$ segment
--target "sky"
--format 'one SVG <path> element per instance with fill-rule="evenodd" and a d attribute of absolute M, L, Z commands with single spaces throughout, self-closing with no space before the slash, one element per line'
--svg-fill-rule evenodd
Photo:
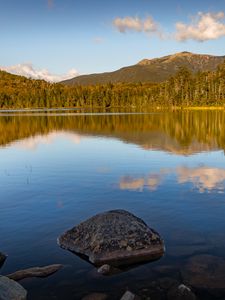
<path fill-rule="evenodd" d="M 225 0 L 113 0 L 37 0 L 33 1 L 23 0 L 0 0 L 0 35 L 1 39 L 0 52 L 0 68 L 13 73 L 35 78 L 43 78 L 49 81 L 58 81 L 76 76 L 80 74 L 85 74 L 116 70 L 124 66 L 132 65 L 145 58 L 153 58 L 184 51 L 217 55 L 225 55 Z"/>

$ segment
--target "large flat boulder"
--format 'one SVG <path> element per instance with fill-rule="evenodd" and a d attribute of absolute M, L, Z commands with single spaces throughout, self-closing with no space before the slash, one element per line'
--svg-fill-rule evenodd
<path fill-rule="evenodd" d="M 124 210 L 113 210 L 107 212 L 101 213 L 83 222 L 71 229 L 67 231 L 58 238 L 58 244 L 63 248 L 78 254 L 84 255 L 88 258 L 90 262 L 97 266 L 107 264 L 114 266 L 128 265 L 158 259 L 164 254 L 164 242 L 158 233 L 154 230 L 148 227 L 144 221 L 130 213 Z"/>
<path fill-rule="evenodd" d="M 8 277 L 0 276 L 0 300 L 26 300 L 27 298 L 27 291 L 19 284 L 13 280 L 9 279 Z"/>

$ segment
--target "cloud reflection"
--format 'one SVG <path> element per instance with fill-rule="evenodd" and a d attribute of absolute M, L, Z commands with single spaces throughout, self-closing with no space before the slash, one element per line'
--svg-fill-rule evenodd
<path fill-rule="evenodd" d="M 125 176 L 121 178 L 119 185 L 121 190 L 136 191 L 142 192 L 145 188 L 151 191 L 156 191 L 163 180 L 167 175 L 171 174 L 175 174 L 178 185 L 179 184 L 191 183 L 200 193 L 215 191 L 213 192 L 223 193 L 225 188 L 225 169 L 219 168 L 215 168 L 204 166 L 190 168 L 190 167 L 183 166 L 178 168 L 168 169 L 162 169 L 157 173 L 151 173 L 145 176 L 135 178 L 131 176 Z"/>
<path fill-rule="evenodd" d="M 130 176 L 125 176 L 121 178 L 120 183 L 120 189 L 123 190 L 138 191 L 142 192 L 145 187 L 151 191 L 155 191 L 160 183 L 162 179 L 162 175 L 160 174 L 150 174 L 149 176 L 145 177 L 133 178 Z"/>
<path fill-rule="evenodd" d="M 22 140 L 15 143 L 17 147 L 27 150 L 33 151 L 37 149 L 40 145 L 45 145 L 52 144 L 59 138 L 63 138 L 69 140 L 73 143 L 75 144 L 79 144 L 81 140 L 81 136 L 77 134 L 66 132 L 59 132 L 55 131 L 45 135 L 39 135 Z"/>
<path fill-rule="evenodd" d="M 123 190 L 129 190 L 133 191 L 137 190 L 142 192 L 145 184 L 145 179 L 143 178 L 133 178 L 129 176 L 123 176 L 125 177 L 121 178 L 120 185 L 120 189 Z"/>
<path fill-rule="evenodd" d="M 224 191 L 225 179 L 225 169 L 216 168 L 212 168 L 205 166 L 201 167 L 191 168 L 185 167 L 181 167 L 177 168 L 177 179 L 180 184 L 191 182 L 199 191 L 201 193 L 208 191 L 216 190 L 220 191 Z"/>

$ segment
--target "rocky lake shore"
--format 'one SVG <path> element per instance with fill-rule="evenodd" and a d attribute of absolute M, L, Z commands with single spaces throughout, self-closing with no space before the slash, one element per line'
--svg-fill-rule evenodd
<path fill-rule="evenodd" d="M 160 259 L 163 255 L 165 250 L 164 240 L 161 237 L 155 230 L 150 228 L 143 220 L 124 210 L 115 210 L 99 214 L 77 225 L 64 233 L 58 238 L 58 242 L 61 247 L 70 251 L 77 255 L 84 255 L 81 257 L 93 264 L 93 271 L 87 276 L 91 276 L 97 280 L 109 276 L 115 276 L 136 267 L 141 263 L 142 264 Z M 201 254 L 196 254 L 195 249 L 191 248 L 190 254 L 186 245 L 186 256 L 181 265 L 180 261 L 175 260 L 173 264 L 152 264 L 151 273 L 147 282 L 146 277 L 148 273 L 146 264 L 146 273 L 143 271 L 142 278 L 144 279 L 130 286 L 128 282 L 122 282 L 120 287 L 116 293 L 117 296 L 102 290 L 95 290 L 85 293 L 81 296 L 72 295 L 71 299 L 94 300 L 114 300 L 118 299 L 123 300 L 137 300 L 141 299 L 148 300 L 203 300 L 213 299 L 224 300 L 225 294 L 225 260 L 221 257 L 204 253 L 204 248 Z M 0 275 L 0 300 L 24 300 L 29 299 L 29 292 L 23 286 L 23 280 L 27 278 L 39 277 L 43 278 L 52 275 L 63 268 L 67 267 L 60 264 L 55 264 L 43 267 L 34 267 L 23 270 L 16 271 L 10 274 Z M 0 251 L 0 269 L 8 257 Z"/>

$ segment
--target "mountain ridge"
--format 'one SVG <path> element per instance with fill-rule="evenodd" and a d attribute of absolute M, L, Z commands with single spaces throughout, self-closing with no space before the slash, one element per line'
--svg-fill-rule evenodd
<path fill-rule="evenodd" d="M 109 72 L 89 74 L 87 75 L 81 75 L 61 82 L 62 84 L 69 85 L 91 85 L 113 83 L 127 83 L 150 82 L 157 83 L 162 82 L 166 80 L 173 75 L 178 71 L 180 67 L 187 67 L 191 71 L 195 73 L 199 71 L 212 71 L 216 70 L 217 66 L 225 60 L 225 56 L 218 56 L 206 54 L 197 54 L 185 51 L 157 58 L 149 59 L 144 59 L 133 65 L 121 68 L 115 71 Z"/>

